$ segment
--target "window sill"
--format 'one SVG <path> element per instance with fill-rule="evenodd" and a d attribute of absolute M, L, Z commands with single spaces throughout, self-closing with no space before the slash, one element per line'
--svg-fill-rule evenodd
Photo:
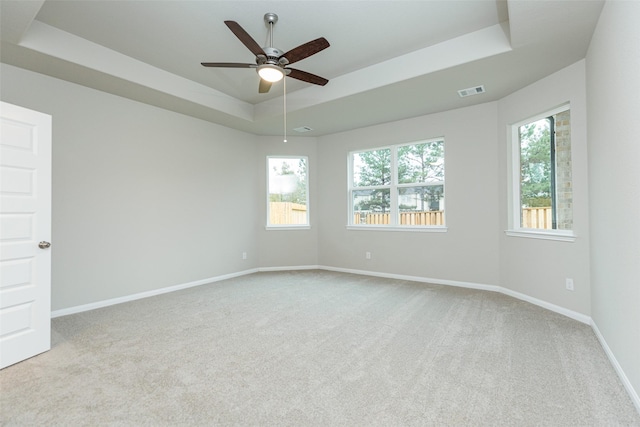
<path fill-rule="evenodd" d="M 423 232 L 440 233 L 447 232 L 448 228 L 444 226 L 424 226 L 420 227 L 414 226 L 391 226 L 381 225 L 377 226 L 373 225 L 347 225 L 347 230 L 370 231 L 391 231 L 414 232 Z"/>
<path fill-rule="evenodd" d="M 311 229 L 311 225 L 284 225 L 280 226 L 265 226 L 265 230 L 269 231 L 280 230 L 307 230 Z"/>
<path fill-rule="evenodd" d="M 529 238 L 549 240 L 557 241 L 570 242 L 575 242 L 576 238 L 575 234 L 571 231 L 547 231 L 528 229 L 520 229 L 518 230 L 506 230 L 505 232 L 507 236 L 516 237 Z"/>

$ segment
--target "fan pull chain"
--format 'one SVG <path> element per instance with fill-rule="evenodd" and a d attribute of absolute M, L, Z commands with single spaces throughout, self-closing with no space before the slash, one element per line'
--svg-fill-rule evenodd
<path fill-rule="evenodd" d="M 284 143 L 287 143 L 287 116 L 286 95 L 286 75 L 283 81 L 283 88 L 284 116 Z"/>

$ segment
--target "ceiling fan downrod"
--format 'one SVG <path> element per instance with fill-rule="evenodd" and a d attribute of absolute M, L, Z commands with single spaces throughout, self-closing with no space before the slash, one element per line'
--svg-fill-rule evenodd
<path fill-rule="evenodd" d="M 278 16 L 274 13 L 266 13 L 264 16 L 265 25 L 266 23 L 269 27 L 269 46 L 264 48 L 265 52 L 269 56 L 273 55 L 272 57 L 277 60 L 276 56 L 281 56 L 283 52 L 279 51 L 278 49 L 274 48 L 273 37 L 273 27 L 278 20 Z M 287 144 L 287 120 L 286 97 L 286 80 L 285 78 L 283 88 L 283 105 L 284 109 L 283 116 L 284 123 L 283 131 L 284 135 L 283 142 Z M 285 60 L 279 61 L 278 62 L 284 73 L 284 69 L 283 65 L 287 63 L 286 58 L 281 58 Z"/>
<path fill-rule="evenodd" d="M 277 24 L 278 18 L 277 14 L 273 13 L 265 13 L 264 18 L 265 24 L 267 24 L 269 28 L 269 47 L 273 47 L 273 27 L 276 22 Z"/>
<path fill-rule="evenodd" d="M 286 67 L 289 65 L 302 60 L 319 52 L 329 47 L 329 42 L 323 37 L 310 41 L 285 52 L 273 47 L 273 26 L 278 20 L 278 16 L 274 13 L 265 13 L 264 18 L 265 23 L 269 28 L 268 38 L 270 46 L 262 47 L 235 21 L 225 20 L 225 24 L 232 32 L 255 56 L 255 63 L 204 62 L 200 62 L 204 67 L 235 68 L 255 68 L 260 77 L 259 93 L 267 93 L 273 83 L 282 79 L 286 76 L 309 83 L 323 86 L 329 83 L 327 79 L 304 71 Z"/>
<path fill-rule="evenodd" d="M 265 13 L 264 18 L 265 23 L 269 28 L 268 33 L 269 45 L 263 48 L 263 49 L 267 56 L 267 63 L 271 63 L 274 65 L 282 66 L 287 64 L 286 58 L 280 58 L 285 52 L 274 47 L 273 38 L 273 29 L 275 24 L 278 20 L 278 16 L 274 13 Z"/>

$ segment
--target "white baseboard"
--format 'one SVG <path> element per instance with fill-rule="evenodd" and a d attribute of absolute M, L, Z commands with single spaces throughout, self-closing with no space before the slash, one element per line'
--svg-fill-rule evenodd
<path fill-rule="evenodd" d="M 578 321 L 591 326 L 591 317 L 553 304 L 506 288 L 500 287 L 499 292 L 530 303 L 560 314 Z"/>
<path fill-rule="evenodd" d="M 57 310 L 51 312 L 51 318 L 53 318 L 92 310 L 122 303 L 136 300 L 176 291 L 202 285 L 233 278 L 258 272 L 258 269 L 252 269 L 239 272 L 214 277 L 186 283 L 153 290 L 115 298 L 96 302 Z"/>
<path fill-rule="evenodd" d="M 448 280 L 370 271 L 318 265 L 266 267 L 247 270 L 186 283 L 134 294 L 53 311 L 50 316 L 53 318 L 82 312 L 144 298 L 180 290 L 254 273 L 259 272 L 305 270 L 318 269 L 379 277 L 458 287 L 498 292 L 533 304 L 566 316 L 583 323 L 591 325 L 591 318 L 585 315 L 499 286 L 469 282 Z"/>
<path fill-rule="evenodd" d="M 630 397 L 638 412 L 640 413 L 640 397 L 632 385 L 604 338 L 593 319 L 591 322 L 591 326 L 594 332 L 614 369 L 618 375 Z"/>
<path fill-rule="evenodd" d="M 494 285 L 490 285 L 467 282 L 438 279 L 415 276 L 395 274 L 362 270 L 351 269 L 327 266 L 318 266 L 317 269 L 355 274 L 403 280 L 413 281 L 417 282 L 452 286 L 491 291 L 497 291 L 501 288 Z"/>
<path fill-rule="evenodd" d="M 317 265 L 308 265 L 304 266 L 293 266 L 271 267 L 264 267 L 257 269 L 261 272 L 284 271 L 307 270 L 311 270 L 320 269 L 322 268 Z"/>
<path fill-rule="evenodd" d="M 547 302 L 500 286 L 475 283 L 471 282 L 456 281 L 386 273 L 318 265 L 307 265 L 304 266 L 263 267 L 200 280 L 135 294 L 54 311 L 50 314 L 52 318 L 73 314 L 167 293 L 259 272 L 280 271 L 309 270 L 317 269 L 363 275 L 450 286 L 497 292 L 522 300 L 568 317 L 591 326 L 600 343 L 638 411 L 640 413 L 640 398 L 627 377 L 593 320 L 588 316 Z"/>
<path fill-rule="evenodd" d="M 443 285 L 483 290 L 497 292 L 525 301 L 589 325 L 591 324 L 591 318 L 588 316 L 544 301 L 500 286 L 466 282 L 412 276 L 348 269 L 325 266 L 319 266 L 318 268 L 326 270 L 373 276 L 404 280 Z"/>

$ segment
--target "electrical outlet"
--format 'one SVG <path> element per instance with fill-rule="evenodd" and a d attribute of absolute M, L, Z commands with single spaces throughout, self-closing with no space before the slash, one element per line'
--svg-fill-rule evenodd
<path fill-rule="evenodd" d="M 369 260 L 370 258 L 371 260 L 371 252 L 366 252 L 365 254 L 365 258 Z"/>
<path fill-rule="evenodd" d="M 572 291 L 574 290 L 574 282 L 572 278 L 566 278 L 566 289 Z"/>
<path fill-rule="evenodd" d="M 247 252 L 243 252 L 242 255 L 242 259 L 245 260 L 247 259 Z"/>

